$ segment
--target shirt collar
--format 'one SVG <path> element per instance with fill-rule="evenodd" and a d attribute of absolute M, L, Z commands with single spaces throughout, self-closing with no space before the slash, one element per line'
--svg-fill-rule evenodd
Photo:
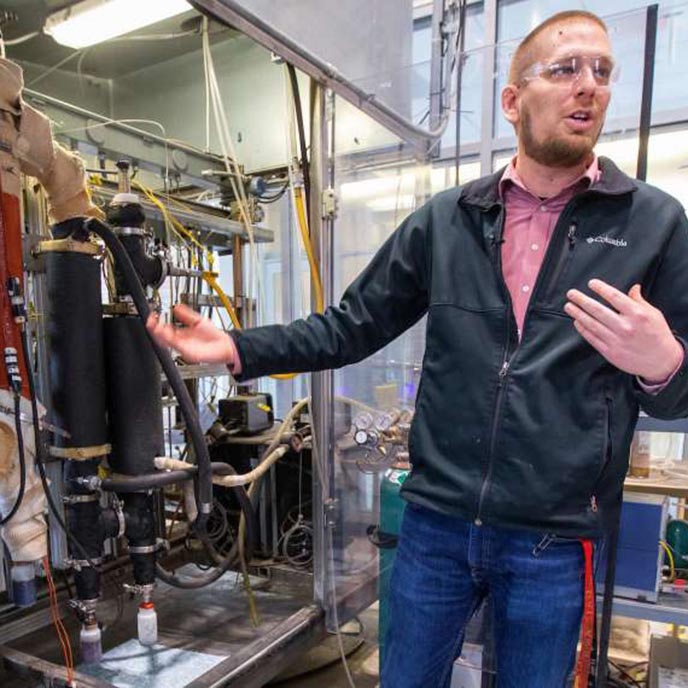
<path fill-rule="evenodd" d="M 514 156 L 505 170 L 499 182 L 499 196 L 503 201 L 505 189 L 512 184 L 533 195 L 520 178 L 516 168 L 516 156 Z M 587 189 L 599 180 L 601 172 L 597 155 L 595 155 L 591 163 L 582 175 L 575 180 L 567 187 L 560 192 L 560 193 L 582 184 Z"/>

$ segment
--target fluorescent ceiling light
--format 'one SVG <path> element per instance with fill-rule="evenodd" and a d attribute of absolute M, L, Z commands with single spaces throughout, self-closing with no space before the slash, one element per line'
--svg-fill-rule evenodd
<path fill-rule="evenodd" d="M 77 49 L 96 44 L 185 12 L 193 8 L 185 0 L 84 0 L 75 5 L 52 14 L 47 18 L 44 31 L 60 44 Z"/>

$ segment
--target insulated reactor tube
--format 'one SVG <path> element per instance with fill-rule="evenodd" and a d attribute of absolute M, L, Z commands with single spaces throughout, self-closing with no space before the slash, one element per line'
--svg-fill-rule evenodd
<path fill-rule="evenodd" d="M 57 437 L 49 453 L 63 459 L 66 519 L 70 531 L 96 565 L 101 561 L 105 536 L 98 494 L 81 481 L 97 478 L 99 464 L 109 449 L 107 442 L 105 377 L 101 296 L 101 276 L 99 252 L 91 243 L 63 238 L 41 244 L 41 251 L 44 255 L 49 299 L 46 321 L 50 367 L 50 386 L 55 424 L 70 434 L 69 438 Z M 83 625 L 82 631 L 86 644 L 82 646 L 82 654 L 90 661 L 98 661 L 101 653 L 97 630 L 96 603 L 100 595 L 100 574 L 69 543 L 77 592 L 77 612 Z"/>
<path fill-rule="evenodd" d="M 143 323 L 138 316 L 115 316 L 104 321 L 110 426 L 112 452 L 109 463 L 114 472 L 130 476 L 156 473 L 154 458 L 164 453 L 164 440 L 162 420 L 161 369 L 146 334 Z M 157 640 L 157 616 L 152 599 L 156 576 L 155 570 L 157 545 L 154 502 L 153 497 L 146 489 L 139 492 L 129 492 L 119 495 L 124 504 L 126 532 L 136 588 L 143 598 L 138 611 L 139 642 L 144 645 L 153 645 Z"/>

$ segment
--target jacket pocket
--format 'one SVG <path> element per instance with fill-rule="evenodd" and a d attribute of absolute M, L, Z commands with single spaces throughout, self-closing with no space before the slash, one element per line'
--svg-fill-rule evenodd
<path fill-rule="evenodd" d="M 600 465 L 590 496 L 590 504 L 592 511 L 597 511 L 597 493 L 599 486 L 607 471 L 611 463 L 613 455 L 612 430 L 613 404 L 613 399 L 605 394 L 604 405 L 604 420 L 602 450 L 599 463 Z"/>

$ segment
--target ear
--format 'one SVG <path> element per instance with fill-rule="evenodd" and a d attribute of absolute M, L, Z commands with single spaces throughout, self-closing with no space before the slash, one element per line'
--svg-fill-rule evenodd
<path fill-rule="evenodd" d="M 513 84 L 508 84 L 502 89 L 501 96 L 501 104 L 503 113 L 505 117 L 510 123 L 516 127 L 520 120 L 520 112 L 518 106 L 518 101 L 519 89 L 517 85 Z"/>

